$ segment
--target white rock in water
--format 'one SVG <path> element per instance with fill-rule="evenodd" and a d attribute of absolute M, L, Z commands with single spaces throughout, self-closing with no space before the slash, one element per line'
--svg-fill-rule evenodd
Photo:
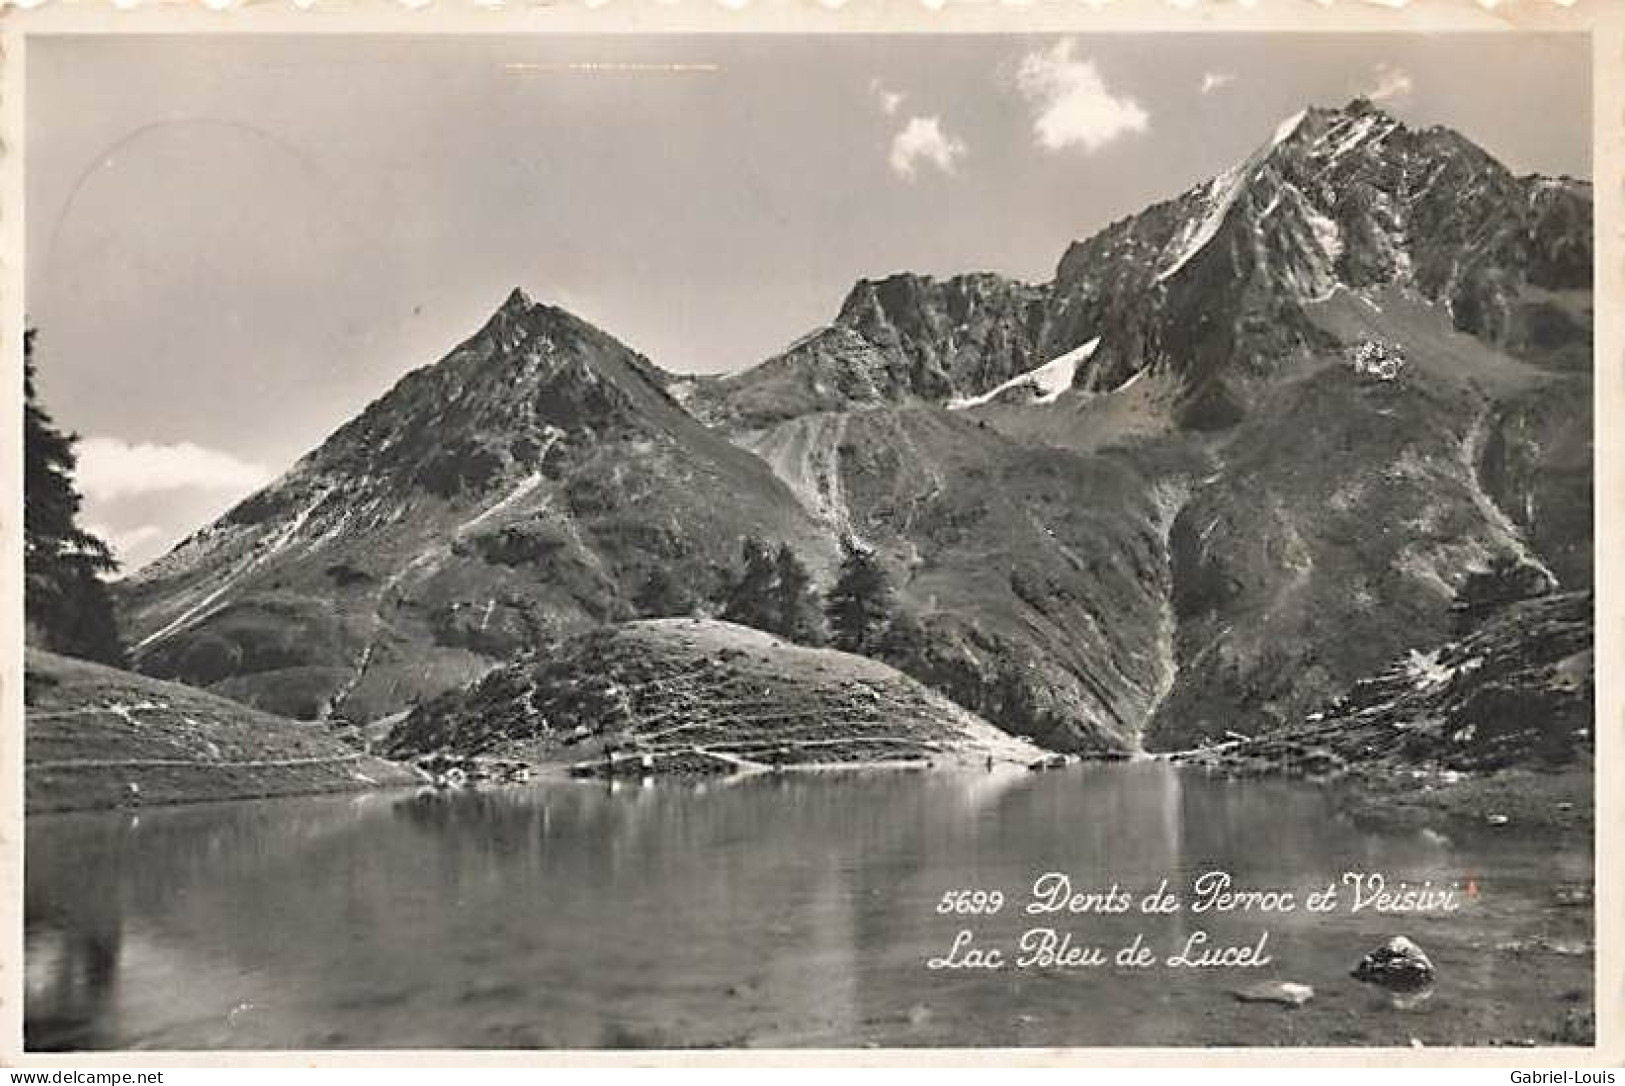
<path fill-rule="evenodd" d="M 1308 985 L 1291 982 L 1262 981 L 1234 991 L 1235 998 L 1242 1002 L 1268 1002 L 1293 1007 L 1301 1006 L 1314 997 L 1314 989 Z"/>

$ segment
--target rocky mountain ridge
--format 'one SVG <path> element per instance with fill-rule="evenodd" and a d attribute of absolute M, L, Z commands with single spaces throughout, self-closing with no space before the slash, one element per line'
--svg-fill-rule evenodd
<path fill-rule="evenodd" d="M 703 590 L 746 534 L 792 545 L 824 583 L 841 540 L 855 539 L 879 551 L 925 634 L 903 669 L 1007 730 L 1055 749 L 1104 753 L 1178 747 L 1237 728 L 1251 735 L 1284 727 L 1396 655 L 1444 636 L 1454 595 L 1471 572 L 1508 557 L 1571 589 L 1590 583 L 1590 429 L 1591 332 L 1589 186 L 1564 180 L 1518 178 L 1447 129 L 1411 130 L 1364 102 L 1295 117 L 1235 169 L 1070 246 L 1052 283 L 1031 286 L 980 273 L 941 281 L 908 274 L 856 285 L 833 323 L 758 367 L 726 379 L 676 378 L 576 317 L 515 292 L 477 333 L 436 365 L 414 372 L 275 483 L 131 579 L 122 591 L 140 668 L 295 716 L 370 720 L 403 712 L 535 645 L 636 616 L 637 587 L 658 567 Z"/>
<path fill-rule="evenodd" d="M 940 403 L 973 398 L 1098 340 L 1087 364 L 1078 367 L 1069 384 L 1087 393 L 1116 389 L 1139 374 L 1167 369 L 1181 377 L 1188 418 L 1198 423 L 1245 395 L 1249 377 L 1327 341 L 1303 309 L 1335 292 L 1396 285 L 1448 309 L 1457 328 L 1496 342 L 1515 341 L 1528 317 L 1525 289 L 1582 290 L 1591 282 L 1590 184 L 1567 178 L 1514 175 L 1475 144 L 1446 128 L 1411 129 L 1361 98 L 1340 109 L 1311 109 L 1284 121 L 1269 140 L 1230 170 L 1068 246 L 1049 283 L 1023 284 L 989 272 L 939 279 L 907 273 L 856 283 L 831 324 L 749 371 L 689 387 L 698 414 L 748 428 L 815 411 L 891 403 Z"/>

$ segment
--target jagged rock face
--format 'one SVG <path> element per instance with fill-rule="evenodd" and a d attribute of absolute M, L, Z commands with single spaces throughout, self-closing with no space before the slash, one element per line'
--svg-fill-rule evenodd
<path fill-rule="evenodd" d="M 793 543 L 817 568 L 833 560 L 834 545 L 761 461 L 707 429 L 670 398 L 654 366 L 585 321 L 514 294 L 478 333 L 436 365 L 412 373 L 284 475 L 130 580 L 123 592 L 138 663 L 147 673 L 184 679 L 273 710 L 304 717 L 333 713 L 365 719 L 402 708 L 416 698 L 465 681 L 538 638 L 630 614 L 627 602 L 656 565 L 702 589 L 718 563 L 732 561 L 743 533 Z"/>
<path fill-rule="evenodd" d="M 876 282 L 863 279 L 851 290 L 832 325 L 817 331 L 743 376 L 707 387 L 714 417 L 752 424 L 769 423 L 798 415 L 859 405 L 940 402 L 981 392 L 1032 366 L 1045 318 L 1047 291 L 984 272 L 940 280 L 904 273 Z"/>
<path fill-rule="evenodd" d="M 806 413 L 886 402 L 942 402 L 975 396 L 1099 337 L 1100 347 L 1074 377 L 1074 387 L 1096 392 L 1114 389 L 1142 371 L 1171 371 L 1181 379 L 1188 401 L 1184 422 L 1199 428 L 1230 425 L 1251 396 L 1251 382 L 1329 344 L 1304 307 L 1337 292 L 1396 285 L 1448 308 L 1458 328 L 1500 343 L 1519 336 L 1529 291 L 1587 289 L 1591 281 L 1591 186 L 1567 179 L 1514 176 L 1475 144 L 1444 128 L 1411 130 L 1362 99 L 1340 110 L 1315 109 L 1288 120 L 1253 155 L 1218 177 L 1070 245 L 1049 284 L 1029 286 L 985 274 L 940 281 L 906 274 L 856 285 L 834 322 L 762 366 L 707 388 L 705 411 L 713 418 L 754 427 Z"/>
<path fill-rule="evenodd" d="M 1104 339 L 1081 385 L 1112 388 L 1137 370 L 1161 363 L 1182 374 L 1193 397 L 1201 398 L 1219 381 L 1239 395 L 1251 379 L 1277 372 L 1284 361 L 1325 348 L 1326 340 L 1304 308 L 1338 291 L 1397 286 L 1447 307 L 1457 328 L 1499 343 L 1512 337 L 1527 288 L 1571 289 L 1590 285 L 1590 186 L 1570 180 L 1516 177 L 1474 144 L 1447 129 L 1412 130 L 1361 100 L 1341 110 L 1312 110 L 1283 124 L 1272 139 L 1230 172 L 1068 249 L 1054 282 L 1055 309 L 1068 315 L 1051 326 L 1044 347 L 1053 352 L 1092 334 Z"/>
<path fill-rule="evenodd" d="M 851 329 L 871 344 L 902 357 L 907 392 L 931 401 L 984 390 L 1023 368 L 1036 349 L 1044 318 L 1045 290 L 986 273 L 956 277 L 943 282 L 912 275 L 897 275 L 877 283 L 862 280 L 849 294 L 835 323 Z"/>
<path fill-rule="evenodd" d="M 1591 183 L 1571 179 L 1532 176 L 1519 179 L 1529 203 L 1526 219 L 1528 232 L 1527 253 L 1530 268 L 1528 278 L 1530 283 L 1554 290 L 1590 289 L 1593 278 L 1593 248 L 1592 239 L 1593 199 Z"/>

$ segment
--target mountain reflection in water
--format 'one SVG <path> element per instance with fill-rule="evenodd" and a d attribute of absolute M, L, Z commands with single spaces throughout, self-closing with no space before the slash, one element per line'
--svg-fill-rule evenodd
<path fill-rule="evenodd" d="M 551 783 L 490 791 L 329 796 L 30 819 L 26 832 L 26 1035 L 29 1048 L 406 1047 L 1317 1044 L 1481 1043 L 1543 1029 L 1590 980 L 1590 954 L 1510 955 L 1495 947 L 1534 937 L 1588 944 L 1589 910 L 1551 907 L 1553 882 L 1590 879 L 1589 853 L 1487 834 L 1471 840 L 1365 832 L 1336 817 L 1324 791 L 1284 782 L 1231 783 L 1159 765 L 1129 763 L 1046 773 L 867 773 L 638 784 Z M 1347 869 L 1444 884 L 1472 878 L 1480 892 L 1452 916 L 1306 915 L 1022 915 L 1035 877 L 1060 870 L 1082 890 L 1117 884 L 1141 897 L 1165 878 L 1176 893 L 1213 868 L 1229 870 L 1239 886 L 1317 890 Z M 1215 944 L 1253 942 L 1266 926 L 1275 963 L 1261 971 L 928 971 L 924 964 L 970 927 L 979 943 L 1013 950 L 1023 931 L 1041 924 L 1114 950 L 1140 933 L 1164 956 L 1201 927 Z M 1441 971 L 1436 997 L 1407 1012 L 1347 975 L 1362 953 L 1399 931 L 1423 944 Z M 1235 1002 L 1231 989 L 1262 978 L 1310 983 L 1318 996 L 1300 1010 Z M 937 902 L 952 889 L 1001 889 L 1008 903 L 993 917 L 938 915 Z"/>

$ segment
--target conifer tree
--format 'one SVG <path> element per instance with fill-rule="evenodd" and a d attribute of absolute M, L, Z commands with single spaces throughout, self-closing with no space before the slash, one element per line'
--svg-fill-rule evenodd
<path fill-rule="evenodd" d="M 640 617 L 659 618 L 692 615 L 697 602 L 695 594 L 684 584 L 674 577 L 665 566 L 657 566 L 651 572 L 634 597 L 633 604 Z"/>
<path fill-rule="evenodd" d="M 821 645 L 824 641 L 823 618 L 810 573 L 787 543 L 781 545 L 775 557 L 776 624 L 773 631 L 788 640 L 802 645 Z"/>
<path fill-rule="evenodd" d="M 73 482 L 76 436 L 62 433 L 38 401 L 33 354 L 35 329 L 24 333 L 24 542 L 25 610 L 30 638 L 49 650 L 112 664 L 123 664 L 124 656 L 110 595 L 100 575 L 117 570 L 117 563 L 105 542 L 81 529 L 78 520 L 82 499 Z"/>
<path fill-rule="evenodd" d="M 828 619 L 833 645 L 845 651 L 870 655 L 878 654 L 883 635 L 893 617 L 894 603 L 890 580 L 874 551 L 852 539 L 843 544 L 845 553 L 838 578 L 826 595 L 825 612 Z"/>
<path fill-rule="evenodd" d="M 928 643 L 928 637 L 924 627 L 910 612 L 899 610 L 893 616 L 880 640 L 877 652 L 879 658 L 902 670 L 908 670 L 908 665 L 920 661 L 924 656 Z"/>
<path fill-rule="evenodd" d="M 723 620 L 770 631 L 777 626 L 776 569 L 773 555 L 765 543 L 754 537 L 747 537 L 741 545 L 741 567 L 737 576 L 724 586 L 720 616 Z"/>

